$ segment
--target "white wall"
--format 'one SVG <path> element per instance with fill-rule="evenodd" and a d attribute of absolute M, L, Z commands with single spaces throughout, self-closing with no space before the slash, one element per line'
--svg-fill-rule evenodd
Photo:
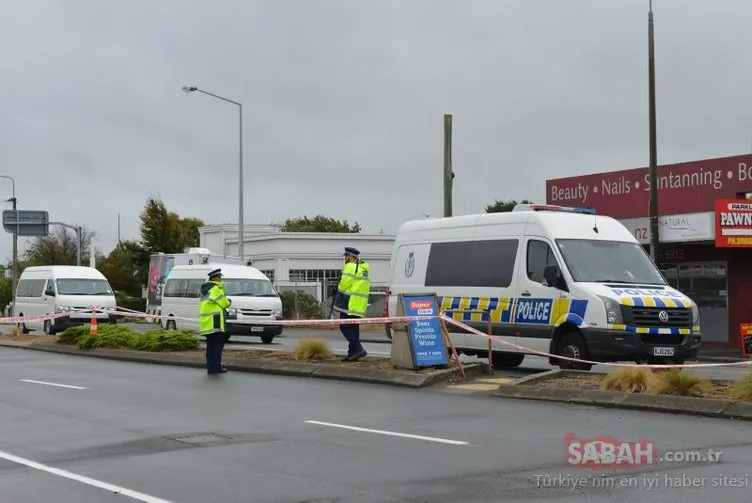
<path fill-rule="evenodd" d="M 253 260 L 253 267 L 263 270 L 275 270 L 275 280 L 284 281 L 289 280 L 289 270 L 302 269 L 341 269 L 343 262 L 342 258 L 345 246 L 352 246 L 360 251 L 362 260 L 368 261 L 371 269 L 372 284 L 382 286 L 389 283 L 389 264 L 395 240 L 394 236 L 378 234 L 373 235 L 342 233 L 283 233 L 279 232 L 263 233 L 264 226 L 246 226 L 257 233 L 252 235 L 247 229 L 245 241 L 245 255 Z M 238 254 L 237 226 L 229 225 L 205 227 L 199 230 L 201 237 L 201 247 L 209 248 L 212 253 L 233 256 Z M 266 225 L 267 230 L 275 228 Z"/>

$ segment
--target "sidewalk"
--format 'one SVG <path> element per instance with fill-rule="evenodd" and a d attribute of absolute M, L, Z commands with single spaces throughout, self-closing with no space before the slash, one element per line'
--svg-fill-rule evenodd
<path fill-rule="evenodd" d="M 697 359 L 701 361 L 723 363 L 730 363 L 746 361 L 752 361 L 751 359 L 742 357 L 740 349 L 708 347 L 701 347 L 699 351 Z"/>

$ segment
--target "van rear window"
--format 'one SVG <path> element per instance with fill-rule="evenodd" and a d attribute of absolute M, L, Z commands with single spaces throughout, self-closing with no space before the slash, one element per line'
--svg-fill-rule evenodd
<path fill-rule="evenodd" d="M 460 287 L 492 287 L 503 288 L 511 285 L 519 243 L 518 239 L 506 239 L 504 240 L 487 240 L 435 243 L 431 245 L 427 268 L 425 286 Z"/>

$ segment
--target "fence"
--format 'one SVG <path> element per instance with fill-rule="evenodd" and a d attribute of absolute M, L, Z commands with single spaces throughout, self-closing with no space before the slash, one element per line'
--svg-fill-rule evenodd
<path fill-rule="evenodd" d="M 293 303 L 289 310 L 293 313 L 296 318 L 300 317 L 301 313 L 300 307 L 302 307 L 301 294 L 307 294 L 315 298 L 318 303 L 323 318 L 334 319 L 339 318 L 338 313 L 332 309 L 333 298 L 337 288 L 338 280 L 326 279 L 322 281 L 310 282 L 278 281 L 276 285 L 278 290 L 281 294 L 285 292 L 294 292 Z M 376 286 L 372 288 L 369 298 L 369 305 L 367 309 L 366 317 L 383 317 L 386 305 L 386 296 L 385 287 Z"/>

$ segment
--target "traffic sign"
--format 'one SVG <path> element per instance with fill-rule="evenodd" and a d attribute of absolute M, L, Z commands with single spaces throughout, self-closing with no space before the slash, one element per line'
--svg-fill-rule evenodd
<path fill-rule="evenodd" d="M 42 236 L 47 236 L 49 233 L 49 215 L 47 211 L 31 210 L 3 210 L 3 226 L 5 231 L 20 236 L 31 236 L 35 237 Z"/>

